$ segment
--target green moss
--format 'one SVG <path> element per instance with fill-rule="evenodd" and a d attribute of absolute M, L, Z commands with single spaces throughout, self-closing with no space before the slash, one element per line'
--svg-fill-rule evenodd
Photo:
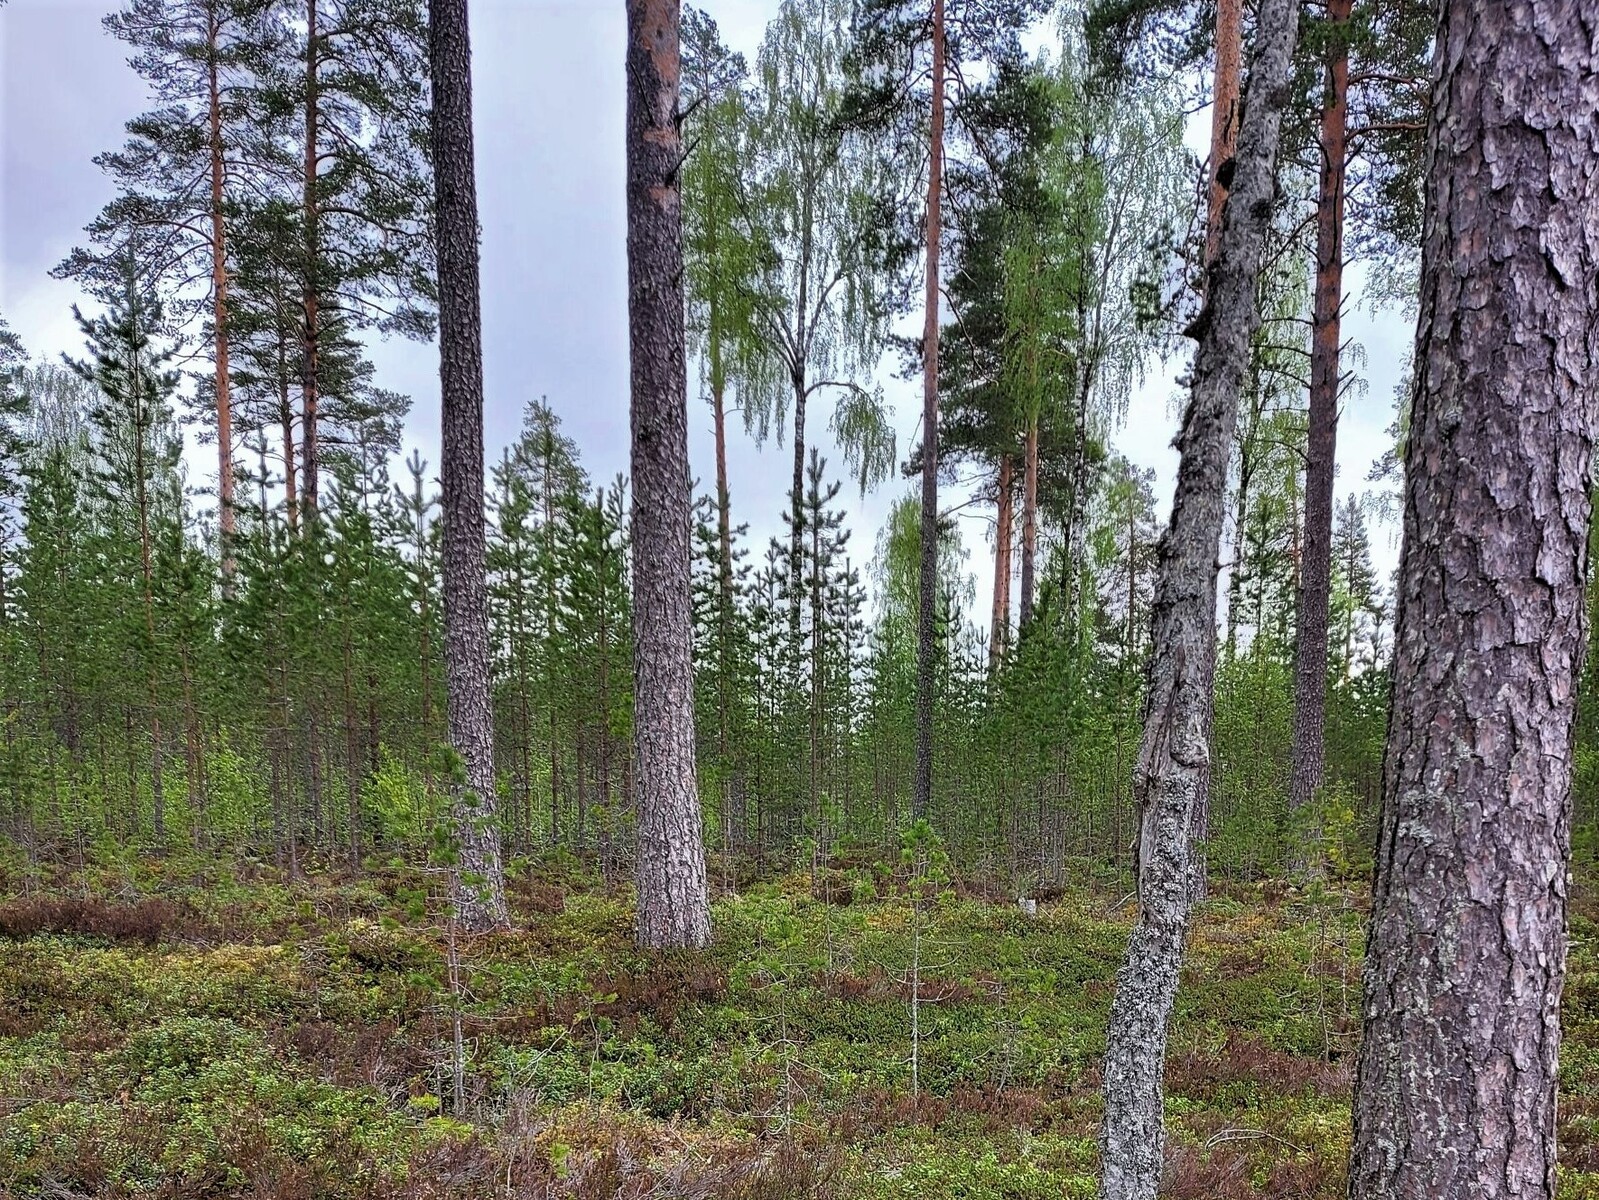
<path fill-rule="evenodd" d="M 0 963 L 0 1073 L 9 1100 L 0 1111 L 0 1194 L 56 1186 L 94 1195 L 228 1196 L 292 1179 L 298 1194 L 329 1197 L 405 1186 L 405 1178 L 513 1178 L 528 1193 L 607 1195 L 638 1174 L 640 1195 L 693 1168 L 708 1195 L 739 1195 L 729 1181 L 775 1171 L 784 1195 L 1002 1200 L 1094 1194 L 1099 1055 L 1130 914 L 1106 897 L 1074 896 L 1028 919 L 1009 907 L 947 898 L 919 913 L 890 888 L 864 889 L 847 906 L 814 902 L 803 878 L 764 884 L 715 904 L 717 944 L 704 954 L 650 958 L 632 948 L 630 903 L 600 890 L 576 890 L 528 915 L 514 934 L 459 942 L 461 990 L 449 991 L 448 932 L 436 879 L 396 863 L 379 864 L 366 882 L 283 882 L 262 867 L 253 883 L 202 859 L 121 862 L 71 881 L 72 892 L 121 897 L 129 887 L 181 901 L 187 922 L 152 945 L 45 935 L 8 944 Z M 1336 1197 L 1348 1144 L 1348 1073 L 1359 985 L 1360 907 L 1345 896 L 1321 896 L 1273 906 L 1222 897 L 1198 911 L 1170 1038 L 1167 1109 L 1173 1167 L 1204 1195 L 1208 1180 L 1228 1179 L 1229 1195 L 1296 1195 Z M 1599 1130 L 1589 1097 L 1599 1093 L 1599 970 L 1593 937 L 1576 938 L 1566 996 L 1562 1149 L 1589 1163 Z M 454 1113 L 451 1061 L 454 1019 L 462 1020 L 466 1112 Z M 1599 1176 L 1565 1170 L 1561 1196 L 1599 1199 Z M 921 1001 L 914 1045 L 910 1011 L 913 935 L 919 921 Z"/>

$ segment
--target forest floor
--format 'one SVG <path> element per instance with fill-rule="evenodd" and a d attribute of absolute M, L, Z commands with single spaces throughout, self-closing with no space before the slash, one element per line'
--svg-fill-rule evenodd
<path fill-rule="evenodd" d="M 1113 894 L 1075 893 L 1040 904 L 1037 918 L 953 888 L 918 907 L 884 872 L 832 873 L 820 902 L 803 875 L 755 885 L 715 903 L 716 947 L 703 954 L 645 957 L 631 947 L 631 902 L 568 869 L 518 873 L 513 890 L 516 932 L 450 944 L 439 876 L 393 863 L 287 882 L 269 866 L 166 857 L 68 871 L 8 866 L 0 927 L 0 1196 L 456 1197 L 933 1198 L 1004 1200 L 1093 1196 L 1103 1030 L 1132 907 Z M 1167 1077 L 1168 1195 L 1183 1198 L 1342 1197 L 1362 932 L 1360 895 L 1336 890 L 1305 896 L 1222 886 L 1197 912 L 1172 1031 Z M 1599 899 L 1579 888 L 1564 1012 L 1561 1197 L 1599 1199 Z"/>

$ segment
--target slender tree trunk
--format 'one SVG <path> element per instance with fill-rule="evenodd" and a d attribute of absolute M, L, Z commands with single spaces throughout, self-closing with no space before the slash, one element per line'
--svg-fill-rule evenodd
<path fill-rule="evenodd" d="M 1038 514 L 1039 423 L 1036 415 L 1029 420 L 1024 446 L 1024 471 L 1020 574 L 1019 629 L 1025 631 L 1032 623 L 1036 586 L 1037 558 Z"/>
<path fill-rule="evenodd" d="M 679 168 L 683 149 L 679 130 L 680 12 L 678 0 L 627 0 L 627 203 L 631 363 L 633 607 L 638 834 L 638 941 L 645 948 L 696 947 L 709 943 L 711 930 L 695 757 L 690 568 L 690 478 L 687 447 L 686 365 Z"/>
<path fill-rule="evenodd" d="M 425 789 L 430 793 L 433 786 L 433 754 L 434 748 L 432 728 L 432 665 L 431 624 L 427 579 L 420 568 L 420 556 L 425 554 L 425 531 L 419 531 L 418 607 L 420 631 L 420 717 L 423 753 L 423 776 Z"/>
<path fill-rule="evenodd" d="M 791 515 L 790 580 L 790 613 L 791 631 L 797 643 L 799 635 L 801 598 L 803 594 L 801 571 L 804 530 L 804 458 L 805 446 L 807 393 L 803 374 L 797 374 L 793 380 L 793 457 L 790 511 Z"/>
<path fill-rule="evenodd" d="M 1003 659 L 1009 643 L 1010 587 L 1013 534 L 1013 476 L 1012 455 L 1005 453 L 999 456 L 997 478 L 997 510 L 991 634 L 989 653 L 990 670 L 995 669 Z"/>
<path fill-rule="evenodd" d="M 151 746 L 151 772 L 153 833 L 158 844 L 164 845 L 166 841 L 162 730 L 159 711 L 158 654 L 153 591 L 152 544 L 148 479 L 148 433 L 154 421 L 154 412 L 146 393 L 146 383 L 140 359 L 142 351 L 138 301 L 130 275 L 128 296 L 133 329 L 129 376 L 131 381 L 134 433 L 135 497 L 139 535 L 142 596 L 147 642 L 147 699 Z"/>
<path fill-rule="evenodd" d="M 1317 216 L 1317 254 L 1310 370 L 1309 421 L 1303 554 L 1300 564 L 1295 663 L 1295 699 L 1289 805 L 1309 842 L 1294 849 L 1295 873 L 1317 879 L 1323 871 L 1318 832 L 1302 826 L 1311 811 L 1323 781 L 1332 526 L 1340 364 L 1345 162 L 1349 55 L 1345 35 L 1353 0 L 1329 0 L 1327 15 L 1332 28 L 1326 66 L 1325 93 L 1320 125 L 1321 168 Z"/>
<path fill-rule="evenodd" d="M 224 214 L 225 161 L 222 134 L 218 55 L 220 33 L 217 0 L 211 0 L 208 16 L 208 132 L 210 156 L 210 210 L 213 300 L 214 382 L 219 463 L 218 489 L 222 579 L 225 588 L 230 588 L 235 565 L 232 546 L 235 533 L 234 478 L 227 299 L 228 282 Z"/>
<path fill-rule="evenodd" d="M 443 578 L 448 721 L 451 743 L 463 762 L 464 776 L 453 790 L 459 859 L 453 893 L 459 924 L 472 931 L 508 926 L 499 831 L 495 818 L 495 784 L 486 572 L 485 565 L 483 403 L 478 227 L 472 119 L 471 64 L 467 0 L 429 0 L 430 59 L 433 94 L 431 126 L 436 189 L 442 410 L 442 460 Z"/>
<path fill-rule="evenodd" d="M 1105 1060 L 1101 1195 L 1107 1200 L 1153 1200 L 1161 1177 L 1164 1136 L 1162 1082 L 1168 1022 L 1179 974 L 1192 894 L 1190 828 L 1210 772 L 1207 720 L 1215 666 L 1218 553 L 1224 520 L 1227 475 L 1238 402 L 1260 318 L 1256 291 L 1265 237 L 1273 206 L 1281 116 L 1288 95 L 1299 8 L 1297 0 L 1263 0 L 1258 15 L 1250 104 L 1244 115 L 1237 164 L 1203 311 L 1191 330 L 1199 340 L 1191 372 L 1191 395 L 1178 441 L 1180 460 L 1170 522 L 1160 544 L 1151 632 L 1151 653 L 1144 730 L 1134 776 L 1139 818 L 1138 913 L 1112 1004 Z"/>
<path fill-rule="evenodd" d="M 1217 0 L 1215 35 L 1215 57 L 1207 216 L 1206 265 L 1214 260 L 1219 249 L 1222 227 L 1222 216 L 1228 190 L 1219 177 L 1225 164 L 1234 161 L 1239 130 L 1243 0 Z"/>
<path fill-rule="evenodd" d="M 715 442 L 718 536 L 720 552 L 720 566 L 718 582 L 718 751 L 721 785 L 719 820 L 723 829 L 724 851 L 731 851 L 734 843 L 731 807 L 732 781 L 729 762 L 730 746 L 730 710 L 729 679 L 732 650 L 731 638 L 734 603 L 729 490 L 727 471 L 725 415 L 725 373 L 720 364 L 719 339 L 713 339 L 712 395 Z"/>
<path fill-rule="evenodd" d="M 277 358 L 278 374 L 278 417 L 281 430 L 286 520 L 291 533 L 297 529 L 298 521 L 297 461 L 293 411 L 290 399 L 290 384 L 287 359 L 287 332 L 280 326 L 278 334 Z"/>
<path fill-rule="evenodd" d="M 730 498 L 727 467 L 724 386 L 719 380 L 713 387 L 712 395 L 714 422 L 718 527 L 718 537 L 721 557 L 719 577 L 719 592 L 723 618 L 733 610 L 733 579 L 730 513 Z"/>
<path fill-rule="evenodd" d="M 320 301 L 319 293 L 320 259 L 318 177 L 319 93 L 318 0 L 307 0 L 307 45 L 303 189 L 303 211 L 305 247 L 302 344 L 302 508 L 308 520 L 315 516 L 318 505 L 319 479 L 319 446 L 318 442 Z"/>
<path fill-rule="evenodd" d="M 942 177 L 943 166 L 945 45 L 944 36 L 944 0 L 933 0 L 930 148 L 925 239 L 926 278 L 923 347 L 924 380 L 919 583 L 915 714 L 916 730 L 912 810 L 916 819 L 925 816 L 930 806 L 932 788 L 938 540 L 938 489 L 937 485 L 940 262 Z"/>
<path fill-rule="evenodd" d="M 360 779 L 352 667 L 353 650 L 349 620 L 347 614 L 341 622 L 341 654 L 345 744 L 348 851 L 350 867 L 359 869 L 360 864 L 360 812 L 359 791 Z"/>
<path fill-rule="evenodd" d="M 1497 0 L 1450 0 L 1441 10 L 1430 121 L 1416 366 L 1408 445 L 1394 673 L 1365 978 L 1364 1034 L 1358 1062 L 1349 1193 L 1353 1200 L 1421 1196 L 1443 1200 L 1518 1200 L 1556 1196 L 1556 1106 L 1560 999 L 1564 980 L 1576 691 L 1586 651 L 1585 581 L 1591 509 L 1588 491 L 1599 424 L 1599 122 L 1594 119 L 1594 80 L 1599 77 L 1594 5 L 1586 0 L 1523 4 Z"/>

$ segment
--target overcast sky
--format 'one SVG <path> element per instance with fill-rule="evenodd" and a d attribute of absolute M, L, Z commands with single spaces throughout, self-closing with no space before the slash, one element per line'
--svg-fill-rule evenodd
<path fill-rule="evenodd" d="M 472 0 L 478 174 L 483 234 L 483 295 L 487 436 L 490 461 L 516 433 L 526 401 L 544 395 L 577 441 L 591 476 L 602 482 L 627 468 L 628 401 L 623 132 L 624 5 L 621 0 Z M 99 23 L 115 0 L 14 0 L 0 11 L 0 310 L 33 356 L 53 358 L 82 349 L 70 312 L 78 290 L 48 276 L 112 192 L 92 158 L 123 141 L 122 124 L 148 105 L 142 83 L 125 63 L 126 47 L 104 33 Z M 1364 491 L 1368 467 L 1387 445 L 1394 384 L 1413 330 L 1402 318 L 1355 312 L 1344 328 L 1366 351 L 1353 365 L 1368 382 L 1347 399 L 1339 436 L 1339 496 Z M 779 528 L 789 461 L 787 449 L 757 448 L 740 431 L 730 438 L 729 469 L 735 520 L 749 522 L 755 554 Z M 1156 469 L 1160 502 L 1168 506 L 1174 469 L 1175 377 L 1181 364 L 1171 364 L 1136 393 L 1116 444 L 1130 459 Z M 392 339 L 373 346 L 379 384 L 414 397 L 406 439 L 437 467 L 438 365 L 432 347 Z M 703 0 L 729 43 L 751 59 L 778 0 Z M 847 486 L 854 559 L 867 560 L 888 508 L 910 485 L 897 478 L 864 499 Z M 973 510 L 961 523 L 984 614 L 989 593 L 991 514 Z M 695 472 L 709 490 L 713 465 L 708 406 L 699 400 L 691 367 L 691 454 Z M 916 433 L 920 385 L 889 381 L 902 455 Z M 844 469 L 820 413 L 808 423 L 838 474 Z M 1397 555 L 1390 534 L 1373 529 L 1374 550 L 1384 567 Z M 194 479 L 210 485 L 208 458 L 195 457 Z"/>

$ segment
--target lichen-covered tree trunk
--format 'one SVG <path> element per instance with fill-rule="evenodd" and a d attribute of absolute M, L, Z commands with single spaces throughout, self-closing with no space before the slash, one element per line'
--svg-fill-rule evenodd
<path fill-rule="evenodd" d="M 925 314 L 923 344 L 923 430 L 915 710 L 915 755 L 912 800 L 913 817 L 926 816 L 932 793 L 938 536 L 938 491 L 937 486 L 940 247 L 944 125 L 944 87 L 945 57 L 943 0 L 932 0 L 931 40 L 932 44 L 930 150 L 925 237 Z"/>
<path fill-rule="evenodd" d="M 467 0 L 430 0 L 430 56 L 433 97 L 431 128 L 435 170 L 442 414 L 441 485 L 443 600 L 448 725 L 452 745 L 460 759 L 463 776 L 453 787 L 458 859 L 453 885 L 457 919 L 469 930 L 482 930 L 508 925 L 499 831 L 496 825 L 484 513 L 483 400 L 478 225 L 472 121 L 471 72 Z"/>
<path fill-rule="evenodd" d="M 1346 36 L 1353 0 L 1329 0 L 1327 12 L 1330 28 L 1319 136 L 1321 159 L 1317 212 L 1317 243 L 1310 368 L 1308 450 L 1306 462 L 1304 543 L 1298 600 L 1295 660 L 1295 695 L 1290 784 L 1290 809 L 1302 819 L 1298 834 L 1308 840 L 1295 849 L 1296 873 L 1313 878 L 1321 875 L 1321 852 L 1314 832 L 1305 822 L 1323 782 L 1333 506 L 1340 369 L 1343 244 L 1349 57 Z"/>
<path fill-rule="evenodd" d="M 1394 676 L 1365 981 L 1364 1036 L 1358 1063 L 1349 1195 L 1356 1200 L 1399 1197 L 1487 1200 L 1554 1196 L 1559 1007 L 1564 974 L 1575 698 L 1585 650 L 1584 598 L 1599 381 L 1599 14 L 1592 0 L 1449 0 L 1440 17 L 1430 120 L 1416 368 L 1408 442 Z"/>
<path fill-rule="evenodd" d="M 682 237 L 679 180 L 682 150 L 678 121 L 680 57 L 678 0 L 627 0 L 626 86 L 628 257 L 631 375 L 633 604 L 638 885 L 637 937 L 645 948 L 699 947 L 709 942 L 711 932 L 695 754 L 690 573 L 690 477 L 688 457 Z"/>
<path fill-rule="evenodd" d="M 1256 289 L 1265 235 L 1273 206 L 1279 135 L 1297 32 L 1298 0 L 1262 0 L 1256 24 L 1253 67 L 1218 251 L 1209 268 L 1205 305 L 1191 330 L 1198 342 L 1191 374 L 1191 395 L 1177 442 L 1180 460 L 1170 522 L 1159 547 L 1151 630 L 1150 682 L 1134 784 L 1139 814 L 1138 913 L 1112 1004 L 1105 1060 L 1101 1195 L 1107 1200 L 1153 1200 L 1160 1182 L 1164 1141 L 1162 1077 L 1169 1017 L 1178 979 L 1190 906 L 1190 829 L 1209 771 L 1207 715 L 1216 655 L 1216 588 L 1228 466 L 1238 402 L 1259 317 Z"/>

